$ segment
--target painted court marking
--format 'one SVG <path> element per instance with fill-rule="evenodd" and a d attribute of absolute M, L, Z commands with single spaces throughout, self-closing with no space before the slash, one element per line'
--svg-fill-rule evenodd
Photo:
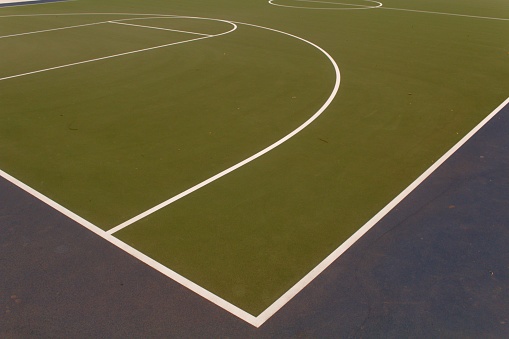
<path fill-rule="evenodd" d="M 211 19 L 209 20 L 224 22 L 232 25 L 234 27 L 228 31 L 213 35 L 206 35 L 193 32 L 188 34 L 202 35 L 202 37 L 170 43 L 142 49 L 106 56 L 82 61 L 47 68 L 0 78 L 0 81 L 26 76 L 69 67 L 80 65 L 113 58 L 154 50 L 167 47 L 196 41 L 220 36 L 231 33 L 237 29 L 237 25 L 231 22 L 217 19 Z M 0 38 L 4 38 L 23 35 L 33 34 L 51 31 L 69 29 L 79 27 L 110 23 L 124 24 L 121 21 L 132 20 L 132 19 L 122 20 L 117 20 L 74 26 L 63 27 L 55 29 L 30 32 L 7 36 L 1 36 Z M 134 25 L 140 27 L 146 28 L 159 29 L 155 27 Z M 160 18 L 160 16 L 156 17 L 151 17 L 147 19 Z M 181 18 L 193 18 L 191 17 L 178 17 Z M 175 18 L 174 16 L 169 18 Z M 134 26 L 133 25 L 125 24 L 127 25 Z M 163 30 L 169 30 L 168 28 Z"/>
<path fill-rule="evenodd" d="M 36 31 L 20 33 L 8 35 L 0 36 L 0 39 L 16 37 L 28 35 L 37 34 L 56 31 L 82 27 L 98 25 L 110 22 L 108 21 L 104 21 L 100 22 L 92 23 L 78 25 L 62 27 L 58 28 L 49 29 Z"/>
<path fill-rule="evenodd" d="M 484 16 L 479 16 L 460 14 L 443 12 L 425 11 L 421 10 L 417 10 L 398 8 L 383 7 L 379 9 L 402 11 L 419 13 L 430 14 L 461 17 L 479 19 L 495 20 L 504 21 L 509 21 L 509 18 L 488 17 Z"/>
<path fill-rule="evenodd" d="M 246 23 L 234 22 L 235 23 L 263 29 L 284 34 L 302 41 L 316 48 L 326 56 L 333 65 L 336 77 L 335 85 L 331 94 L 327 100 L 317 112 L 296 129 L 281 139 L 246 159 L 205 180 L 198 184 L 163 202 L 107 231 L 108 234 L 113 234 L 158 211 L 163 208 L 204 187 L 226 175 L 238 169 L 264 155 L 290 139 L 307 127 L 321 115 L 328 107 L 336 96 L 339 89 L 340 81 L 340 73 L 338 65 L 332 57 L 324 50 L 320 47 L 309 41 L 294 35 L 288 33 L 265 27 Z"/>
<path fill-rule="evenodd" d="M 276 3 L 277 0 L 269 0 L 268 3 L 274 6 L 284 7 L 289 8 L 306 9 L 311 10 L 352 10 L 371 9 L 378 8 L 384 5 L 380 2 L 372 0 L 360 0 L 358 1 L 375 4 L 376 5 L 364 5 L 348 3 L 336 2 L 327 1 L 309 0 L 291 0 L 293 1 L 303 3 L 310 3 L 329 4 L 334 5 L 349 6 L 353 8 L 331 7 L 311 7 L 288 5 L 284 5 Z"/>
<path fill-rule="evenodd" d="M 194 32 L 185 31 L 172 29 L 156 27 L 142 25 L 138 25 L 125 23 L 118 21 L 108 21 L 108 23 L 137 27 L 152 29 L 168 31 L 184 33 L 189 34 L 198 35 L 208 37 L 213 37 L 214 35 L 205 34 Z"/>
<path fill-rule="evenodd" d="M 376 1 L 368 0 L 361 0 L 379 4 L 376 6 L 369 6 L 349 4 L 348 3 L 332 2 L 313 0 L 290 0 L 295 2 L 314 3 L 319 3 L 352 6 L 357 6 L 362 8 L 347 8 L 325 7 L 309 7 L 288 5 L 284 5 L 276 3 L 277 0 L 269 0 L 268 2 L 270 5 L 289 8 L 305 9 L 310 10 L 341 10 L 364 9 L 378 9 L 400 11 L 419 13 L 440 15 L 461 17 L 479 19 L 495 20 L 504 21 L 509 21 L 509 18 L 504 18 L 481 16 L 462 14 L 444 12 L 430 11 L 419 10 L 400 8 L 396 8 L 386 7 L 381 3 Z"/>
<path fill-rule="evenodd" d="M 370 220 L 289 290 L 259 315 L 255 317 L 175 272 L 128 245 L 57 203 L 1 170 L 0 175 L 6 179 L 90 230 L 116 246 L 198 294 L 254 326 L 259 327 L 280 309 L 332 263 L 345 251 L 418 186 L 481 128 L 497 114 L 504 106 L 509 104 L 508 98 L 418 178 Z M 297 39 L 309 44 L 324 53 L 332 64 L 336 75 L 336 81 L 331 94 L 328 99 L 320 109 L 300 127 L 279 141 L 249 158 L 209 179 L 199 187 L 195 186 L 193 191 L 235 170 L 275 148 L 292 137 L 306 127 L 322 114 L 330 104 L 339 90 L 340 78 L 339 68 L 334 60 L 328 53 L 318 46 L 300 37 L 284 32 L 261 26 L 232 21 L 228 23 L 255 27 L 283 34 Z M 79 13 L 77 14 L 60 14 L 63 15 L 117 15 L 121 13 Z M 109 58 L 140 52 L 150 49 L 145 49 L 126 53 L 118 54 Z M 144 14 L 122 13 L 123 15 L 148 16 L 153 14 Z M 175 197 L 163 203 L 170 204 Z M 156 47 L 160 48 L 173 45 L 169 44 Z M 189 194 L 191 189 L 182 193 Z M 208 37 L 202 37 L 194 40 L 203 39 Z M 175 17 L 167 15 L 162 17 Z M 121 20 L 113 20 L 117 23 Z M 12 77 L 0 79 L 6 80 Z M 32 72 L 24 75 L 36 73 Z"/>

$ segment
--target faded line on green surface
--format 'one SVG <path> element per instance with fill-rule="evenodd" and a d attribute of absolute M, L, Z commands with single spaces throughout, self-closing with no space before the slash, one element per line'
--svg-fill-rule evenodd
<path fill-rule="evenodd" d="M 75 28 L 104 24 L 109 22 L 111 21 L 103 21 L 101 22 L 91 23 L 79 25 L 70 26 L 57 28 L 43 30 L 30 32 L 14 34 L 2 36 L 0 36 L 0 39 L 29 35 L 42 33 L 49 32 L 64 30 Z"/>
<path fill-rule="evenodd" d="M 269 0 L 268 3 L 274 6 L 290 8 L 302 9 L 321 10 L 351 10 L 372 9 L 376 9 L 384 5 L 380 2 L 372 0 L 363 0 L 363 1 L 372 3 L 377 4 L 374 6 L 362 5 L 346 3 L 334 2 L 319 1 L 313 0 L 292 0 L 298 2 L 327 4 L 338 5 L 354 7 L 355 8 L 320 7 L 308 7 L 288 5 L 284 5 L 276 3 L 277 0 Z"/>
<path fill-rule="evenodd" d="M 183 33 L 197 35 L 208 37 L 213 37 L 214 35 L 205 34 L 194 32 L 185 31 L 172 29 L 162 28 L 158 27 L 154 27 L 142 25 L 129 24 L 119 21 L 108 21 L 108 23 L 116 24 L 121 25 L 144 28 L 160 30 Z"/>
<path fill-rule="evenodd" d="M 21 77 L 45 72 L 79 65 L 110 59 L 133 54 L 154 50 L 171 46 L 207 39 L 224 35 L 231 33 L 237 29 L 237 27 L 234 23 L 227 21 L 216 19 L 209 19 L 223 22 L 231 24 L 233 27 L 231 30 L 221 33 L 213 35 L 207 35 L 197 38 L 175 42 L 167 44 L 126 52 L 103 57 L 91 59 L 83 61 L 52 67 L 34 71 L 0 78 L 0 81 L 2 81 Z M 112 21 L 108 21 L 99 23 L 96 24 L 113 23 L 119 22 L 120 23 L 125 20 L 116 20 Z M 176 16 L 171 16 L 171 18 L 190 18 L 192 17 Z M 66 28 L 72 28 L 74 28 L 70 26 Z M 149 28 L 155 29 L 153 26 Z M 65 28 L 60 28 L 60 30 L 65 29 Z M 78 25 L 73 27 L 79 27 Z M 38 32 L 32 32 L 34 34 Z M 159 17 L 153 17 L 156 18 L 161 18 Z M 87 25 L 90 26 L 91 24 Z"/>
<path fill-rule="evenodd" d="M 496 20 L 503 21 L 509 21 L 509 18 L 501 18 L 493 17 L 479 16 L 460 14 L 453 13 L 439 12 L 429 11 L 417 10 L 398 8 L 382 7 L 379 9 L 411 12 L 429 14 L 452 16 L 471 18 L 478 19 Z"/>
<path fill-rule="evenodd" d="M 351 6 L 355 6 L 360 8 L 342 8 L 320 7 L 307 7 L 288 5 L 284 5 L 276 3 L 277 0 L 269 0 L 268 2 L 270 5 L 289 8 L 303 9 L 314 10 L 343 10 L 366 9 L 381 9 L 390 10 L 411 12 L 429 14 L 452 16 L 471 18 L 478 19 L 496 20 L 503 21 L 509 21 L 509 18 L 504 18 L 481 16 L 470 15 L 453 13 L 443 12 L 429 11 L 400 8 L 384 7 L 382 2 L 374 1 L 367 0 L 365 1 L 376 3 L 379 5 L 375 6 L 371 6 L 348 4 L 346 3 L 317 1 L 313 0 L 291 0 L 296 2 L 317 3 L 332 4 L 336 5 Z"/>

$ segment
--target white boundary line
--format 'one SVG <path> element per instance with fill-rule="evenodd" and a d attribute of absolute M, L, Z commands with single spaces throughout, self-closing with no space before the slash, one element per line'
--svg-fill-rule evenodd
<path fill-rule="evenodd" d="M 267 2 L 271 5 L 280 7 L 291 8 L 301 9 L 314 10 L 354 10 L 373 9 L 382 7 L 383 5 L 382 3 L 377 1 L 371 0 L 360 0 L 367 2 L 376 3 L 376 6 L 360 5 L 336 2 L 331 2 L 312 0 L 292 0 L 297 2 L 320 3 L 327 4 L 342 5 L 355 7 L 357 8 L 349 8 L 327 7 L 308 7 L 288 5 L 284 5 L 275 3 L 276 0 L 270 0 Z"/>
<path fill-rule="evenodd" d="M 301 291 L 337 259 L 385 216 L 391 211 L 416 188 L 421 184 L 438 168 L 460 148 L 498 113 L 506 106 L 509 105 L 509 97 L 502 103 L 450 149 L 412 183 L 349 238 L 297 283 L 257 317 L 262 324 L 286 304 L 291 299 Z"/>
<path fill-rule="evenodd" d="M 157 270 L 210 301 L 256 327 L 260 326 L 304 288 L 381 219 L 418 186 L 476 133 L 480 129 L 487 123 L 504 107 L 509 104 L 509 97 L 500 105 L 427 170 L 417 179 L 340 246 L 282 296 L 259 315 L 255 317 L 201 287 L 143 254 L 62 206 L 1 170 L 0 175 L 9 181 L 60 212 L 79 223 L 96 234 Z M 262 28 L 292 36 L 304 41 L 306 40 L 287 33 L 260 26 L 236 22 L 240 24 Z M 333 59 L 327 54 L 333 63 Z M 128 15 L 137 15 L 131 13 Z"/>
<path fill-rule="evenodd" d="M 92 232 L 138 259 L 158 271 L 180 284 L 243 320 L 251 324 L 256 324 L 256 317 L 250 314 L 212 293 L 186 278 L 168 268 L 113 236 L 106 233 L 105 231 L 44 195 L 0 169 L 0 176 L 33 196 L 64 215 L 75 221 Z"/>
<path fill-rule="evenodd" d="M 1 170 L 0 175 L 9 181 L 58 211 L 69 217 L 96 234 L 177 282 L 255 327 L 259 327 L 277 312 L 309 284 L 358 240 L 395 207 L 449 158 L 474 135 L 506 106 L 509 105 L 509 97 L 466 135 L 418 178 L 372 218 L 356 232 L 290 289 L 259 315 L 255 317 L 221 298 L 166 267 L 128 245 L 77 215 Z"/>

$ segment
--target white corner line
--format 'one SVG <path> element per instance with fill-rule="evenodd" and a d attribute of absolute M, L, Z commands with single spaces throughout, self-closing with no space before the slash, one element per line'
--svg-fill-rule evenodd
<path fill-rule="evenodd" d="M 139 251 L 115 237 L 104 232 L 103 231 L 102 237 L 114 245 L 166 276 L 195 293 L 226 311 L 248 323 L 254 326 L 259 322 L 256 317 L 216 295 L 197 284 L 179 274 Z"/>
<path fill-rule="evenodd" d="M 374 216 L 349 238 L 328 256 L 297 283 L 257 317 L 257 322 L 261 325 L 285 305 L 296 295 L 300 292 L 356 242 L 413 191 L 420 185 L 437 169 L 481 129 L 485 125 L 505 107 L 509 105 L 509 97 L 502 103 L 467 134 L 450 149 L 431 166 L 395 198 Z"/>
<path fill-rule="evenodd" d="M 316 48 L 328 58 L 332 65 L 334 70 L 336 79 L 331 93 L 325 103 L 307 120 L 297 128 L 279 140 L 244 160 L 203 181 L 169 199 L 166 200 L 142 213 L 141 213 L 118 225 L 107 231 L 108 234 L 113 234 L 141 220 L 165 207 L 202 188 L 264 155 L 292 138 L 308 126 L 320 116 L 330 105 L 338 92 L 341 78 L 339 68 L 336 62 L 327 52 L 317 45 L 300 37 L 284 32 L 266 27 L 237 22 L 232 23 L 255 27 L 279 33 L 298 39 Z"/>
<path fill-rule="evenodd" d="M 46 196 L 0 169 L 0 176 L 31 195 L 72 220 L 124 251 L 156 270 L 218 306 L 248 323 L 253 325 L 257 323 L 256 317 L 250 314 L 236 306 L 228 302 L 172 270 L 168 268 L 113 236 L 109 235 L 105 231 Z"/>
<path fill-rule="evenodd" d="M 94 233 L 102 237 L 106 236 L 106 232 L 90 222 L 51 199 L 34 189 L 0 169 L 0 176 L 38 199 L 59 212 L 80 224 Z"/>

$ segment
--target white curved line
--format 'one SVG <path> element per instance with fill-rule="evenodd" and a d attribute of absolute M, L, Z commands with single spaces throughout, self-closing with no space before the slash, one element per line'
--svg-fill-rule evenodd
<path fill-rule="evenodd" d="M 358 5 L 345 3 L 333 2 L 320 1 L 314 0 L 292 0 L 295 1 L 302 2 L 330 4 L 356 7 L 358 8 L 349 8 L 327 7 L 307 7 L 301 6 L 285 5 L 274 3 L 278 0 L 269 0 L 268 2 L 270 5 L 288 8 L 304 9 L 311 10 L 358 10 L 373 9 L 382 7 L 383 5 L 382 3 L 377 1 L 371 0 L 362 0 L 367 2 L 376 3 L 376 6 Z"/>
<path fill-rule="evenodd" d="M 339 90 L 340 80 L 340 74 L 338 65 L 335 61 L 325 50 L 313 43 L 300 37 L 284 32 L 266 27 L 238 22 L 232 22 L 235 23 L 250 26 L 276 32 L 282 34 L 298 39 L 316 48 L 326 56 L 333 65 L 336 77 L 335 83 L 332 92 L 326 102 L 320 108 L 317 112 L 296 129 L 281 139 L 253 155 L 246 159 L 236 164 L 188 189 L 173 197 L 118 225 L 107 231 L 108 234 L 113 234 L 152 214 L 165 207 L 202 188 L 224 176 L 240 168 L 274 149 L 290 139 L 304 129 L 321 115 L 331 103 Z"/>
<path fill-rule="evenodd" d="M 292 8 L 312 10 L 342 10 L 365 9 L 379 9 L 399 11 L 428 14 L 451 16 L 468 18 L 479 19 L 495 20 L 500 21 L 509 21 L 509 18 L 490 17 L 484 16 L 479 16 L 453 13 L 443 12 L 429 11 L 419 10 L 400 8 L 396 8 L 386 7 L 381 3 L 377 1 L 369 0 L 363 0 L 378 3 L 378 6 L 367 6 L 348 4 L 342 4 L 343 5 L 365 7 L 363 8 L 346 8 L 314 7 L 309 7 L 286 5 L 278 4 L 274 2 L 275 0 L 267 0 L 270 5 L 288 8 Z M 340 4 L 340 3 L 322 1 L 314 0 L 294 0 L 292 1 L 304 2 L 317 3 L 321 3 Z"/>
<path fill-rule="evenodd" d="M 331 4 L 334 5 L 341 5 L 355 7 L 371 7 L 371 6 L 355 4 L 344 3 L 338 2 L 323 1 L 311 0 L 293 0 L 291 1 L 310 3 Z"/>

